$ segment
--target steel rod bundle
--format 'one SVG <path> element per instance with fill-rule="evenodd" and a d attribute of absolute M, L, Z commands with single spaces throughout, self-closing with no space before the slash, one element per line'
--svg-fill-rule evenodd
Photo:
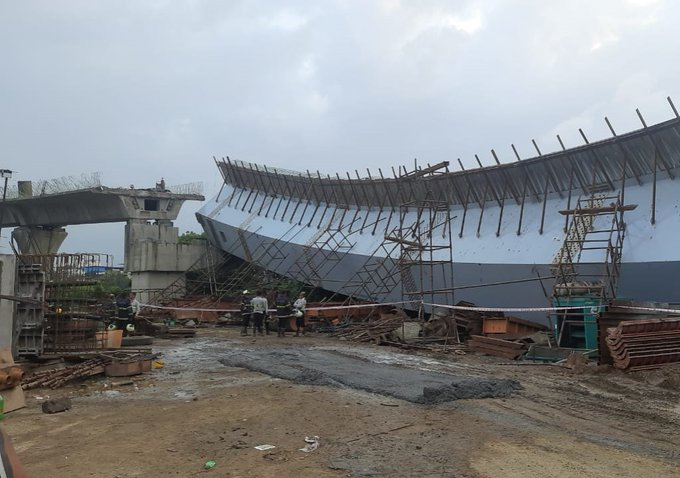
<path fill-rule="evenodd" d="M 98 374 L 104 372 L 104 366 L 111 361 L 106 358 L 98 357 L 86 361 L 79 364 L 65 367 L 66 368 L 48 370 L 36 373 L 24 379 L 22 387 L 25 390 L 41 387 L 49 387 L 53 389 L 60 387 L 73 380 L 80 378 Z"/>
<path fill-rule="evenodd" d="M 352 341 L 361 342 L 366 342 L 374 340 L 380 340 L 380 337 L 393 331 L 402 326 L 404 320 L 403 316 L 389 317 L 384 316 L 380 318 L 369 322 L 361 323 L 353 323 L 339 331 L 330 334 L 331 337 L 337 337 Z"/>

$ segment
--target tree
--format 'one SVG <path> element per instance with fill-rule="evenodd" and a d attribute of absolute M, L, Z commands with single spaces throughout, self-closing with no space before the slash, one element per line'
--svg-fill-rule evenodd
<path fill-rule="evenodd" d="M 101 275 L 101 280 L 97 283 L 98 289 L 95 293 L 100 296 L 105 296 L 111 294 L 117 295 L 123 292 L 130 290 L 131 285 L 131 281 L 127 274 L 118 270 L 109 270 Z"/>
<path fill-rule="evenodd" d="M 205 240 L 207 237 L 205 233 L 206 232 L 198 233 L 192 231 L 188 231 L 178 236 L 178 244 L 183 244 L 187 245 L 190 244 L 196 240 Z"/>

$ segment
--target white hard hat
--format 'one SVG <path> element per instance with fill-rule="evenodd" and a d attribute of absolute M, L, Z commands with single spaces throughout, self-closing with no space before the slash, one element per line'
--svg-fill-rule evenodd
<path fill-rule="evenodd" d="M 303 316 L 303 312 L 301 310 L 297 309 L 294 314 L 296 318 L 297 317 L 301 317 Z"/>
<path fill-rule="evenodd" d="M 107 328 L 109 330 L 116 330 L 116 325 L 112 323 L 113 324 L 109 324 Z"/>
<path fill-rule="evenodd" d="M 126 329 L 127 332 L 134 332 L 135 330 L 135 326 L 132 324 L 127 324 Z"/>
<path fill-rule="evenodd" d="M 243 290 L 242 294 L 245 295 L 249 294 L 249 291 L 247 290 Z"/>

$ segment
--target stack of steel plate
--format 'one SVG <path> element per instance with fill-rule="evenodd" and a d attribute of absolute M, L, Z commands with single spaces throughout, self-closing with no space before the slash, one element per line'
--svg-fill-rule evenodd
<path fill-rule="evenodd" d="M 680 317 L 668 317 L 630 321 L 621 321 L 617 327 L 608 329 L 608 334 L 606 342 L 613 359 L 613 363 L 616 368 L 631 370 L 640 370 L 657 368 L 666 365 L 680 363 Z"/>
<path fill-rule="evenodd" d="M 523 343 L 483 336 L 473 335 L 468 342 L 469 347 L 473 350 L 480 353 L 511 359 L 516 359 L 526 352 L 527 345 Z"/>

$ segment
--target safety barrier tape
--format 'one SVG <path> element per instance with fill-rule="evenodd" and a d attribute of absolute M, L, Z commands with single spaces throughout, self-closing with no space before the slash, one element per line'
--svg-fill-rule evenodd
<path fill-rule="evenodd" d="M 186 307 L 188 308 L 178 307 L 174 307 L 160 306 L 148 304 L 140 304 L 140 308 L 147 308 L 163 310 L 184 311 L 189 311 L 212 312 L 240 312 L 240 309 L 227 309 L 205 308 L 194 308 Z"/>
<path fill-rule="evenodd" d="M 651 307 L 626 306 L 619 305 L 615 305 L 614 307 L 624 309 L 638 310 L 656 312 L 661 312 L 673 314 L 680 314 L 680 309 L 655 308 Z"/>
<path fill-rule="evenodd" d="M 423 305 L 446 308 L 456 310 L 464 310 L 484 312 L 544 312 L 566 310 L 599 308 L 599 306 L 588 305 L 576 306 L 544 307 L 487 307 L 467 306 L 449 305 L 445 304 L 425 303 L 424 301 Z"/>
<path fill-rule="evenodd" d="M 389 302 L 385 303 L 375 303 L 361 304 L 345 305 L 322 307 L 311 307 L 306 309 L 307 311 L 316 310 L 314 311 L 323 310 L 339 310 L 344 309 L 365 308 L 396 305 L 411 304 L 418 304 L 422 302 L 419 300 L 412 300 L 410 301 Z"/>
<path fill-rule="evenodd" d="M 345 305 L 322 307 L 312 307 L 306 308 L 306 311 L 331 310 L 349 309 L 358 308 L 365 308 L 396 305 L 400 305 L 412 303 L 419 303 L 422 301 L 416 300 L 406 301 L 382 303 L 355 304 L 351 305 Z M 216 312 L 240 312 L 240 309 L 224 309 L 208 308 L 174 307 L 160 306 L 148 304 L 140 304 L 140 308 L 147 308 L 163 310 L 184 311 Z M 267 309 L 272 312 L 277 310 L 275 309 Z"/>
<path fill-rule="evenodd" d="M 376 303 L 345 305 L 322 307 L 308 307 L 305 311 L 335 310 L 387 306 L 409 304 L 415 304 L 457 310 L 462 310 L 484 312 L 547 312 L 580 309 L 587 309 L 600 308 L 596 305 L 591 305 L 548 307 L 489 307 L 467 306 L 429 303 L 418 300 L 413 300 L 409 301 L 403 301 L 383 303 Z M 215 312 L 240 312 L 241 309 L 190 308 L 160 306 L 148 304 L 141 304 L 140 307 L 163 310 L 180 311 Z M 634 306 L 615 305 L 616 308 L 673 314 L 680 314 L 680 309 Z M 275 312 L 276 309 L 269 309 L 270 312 Z"/>

